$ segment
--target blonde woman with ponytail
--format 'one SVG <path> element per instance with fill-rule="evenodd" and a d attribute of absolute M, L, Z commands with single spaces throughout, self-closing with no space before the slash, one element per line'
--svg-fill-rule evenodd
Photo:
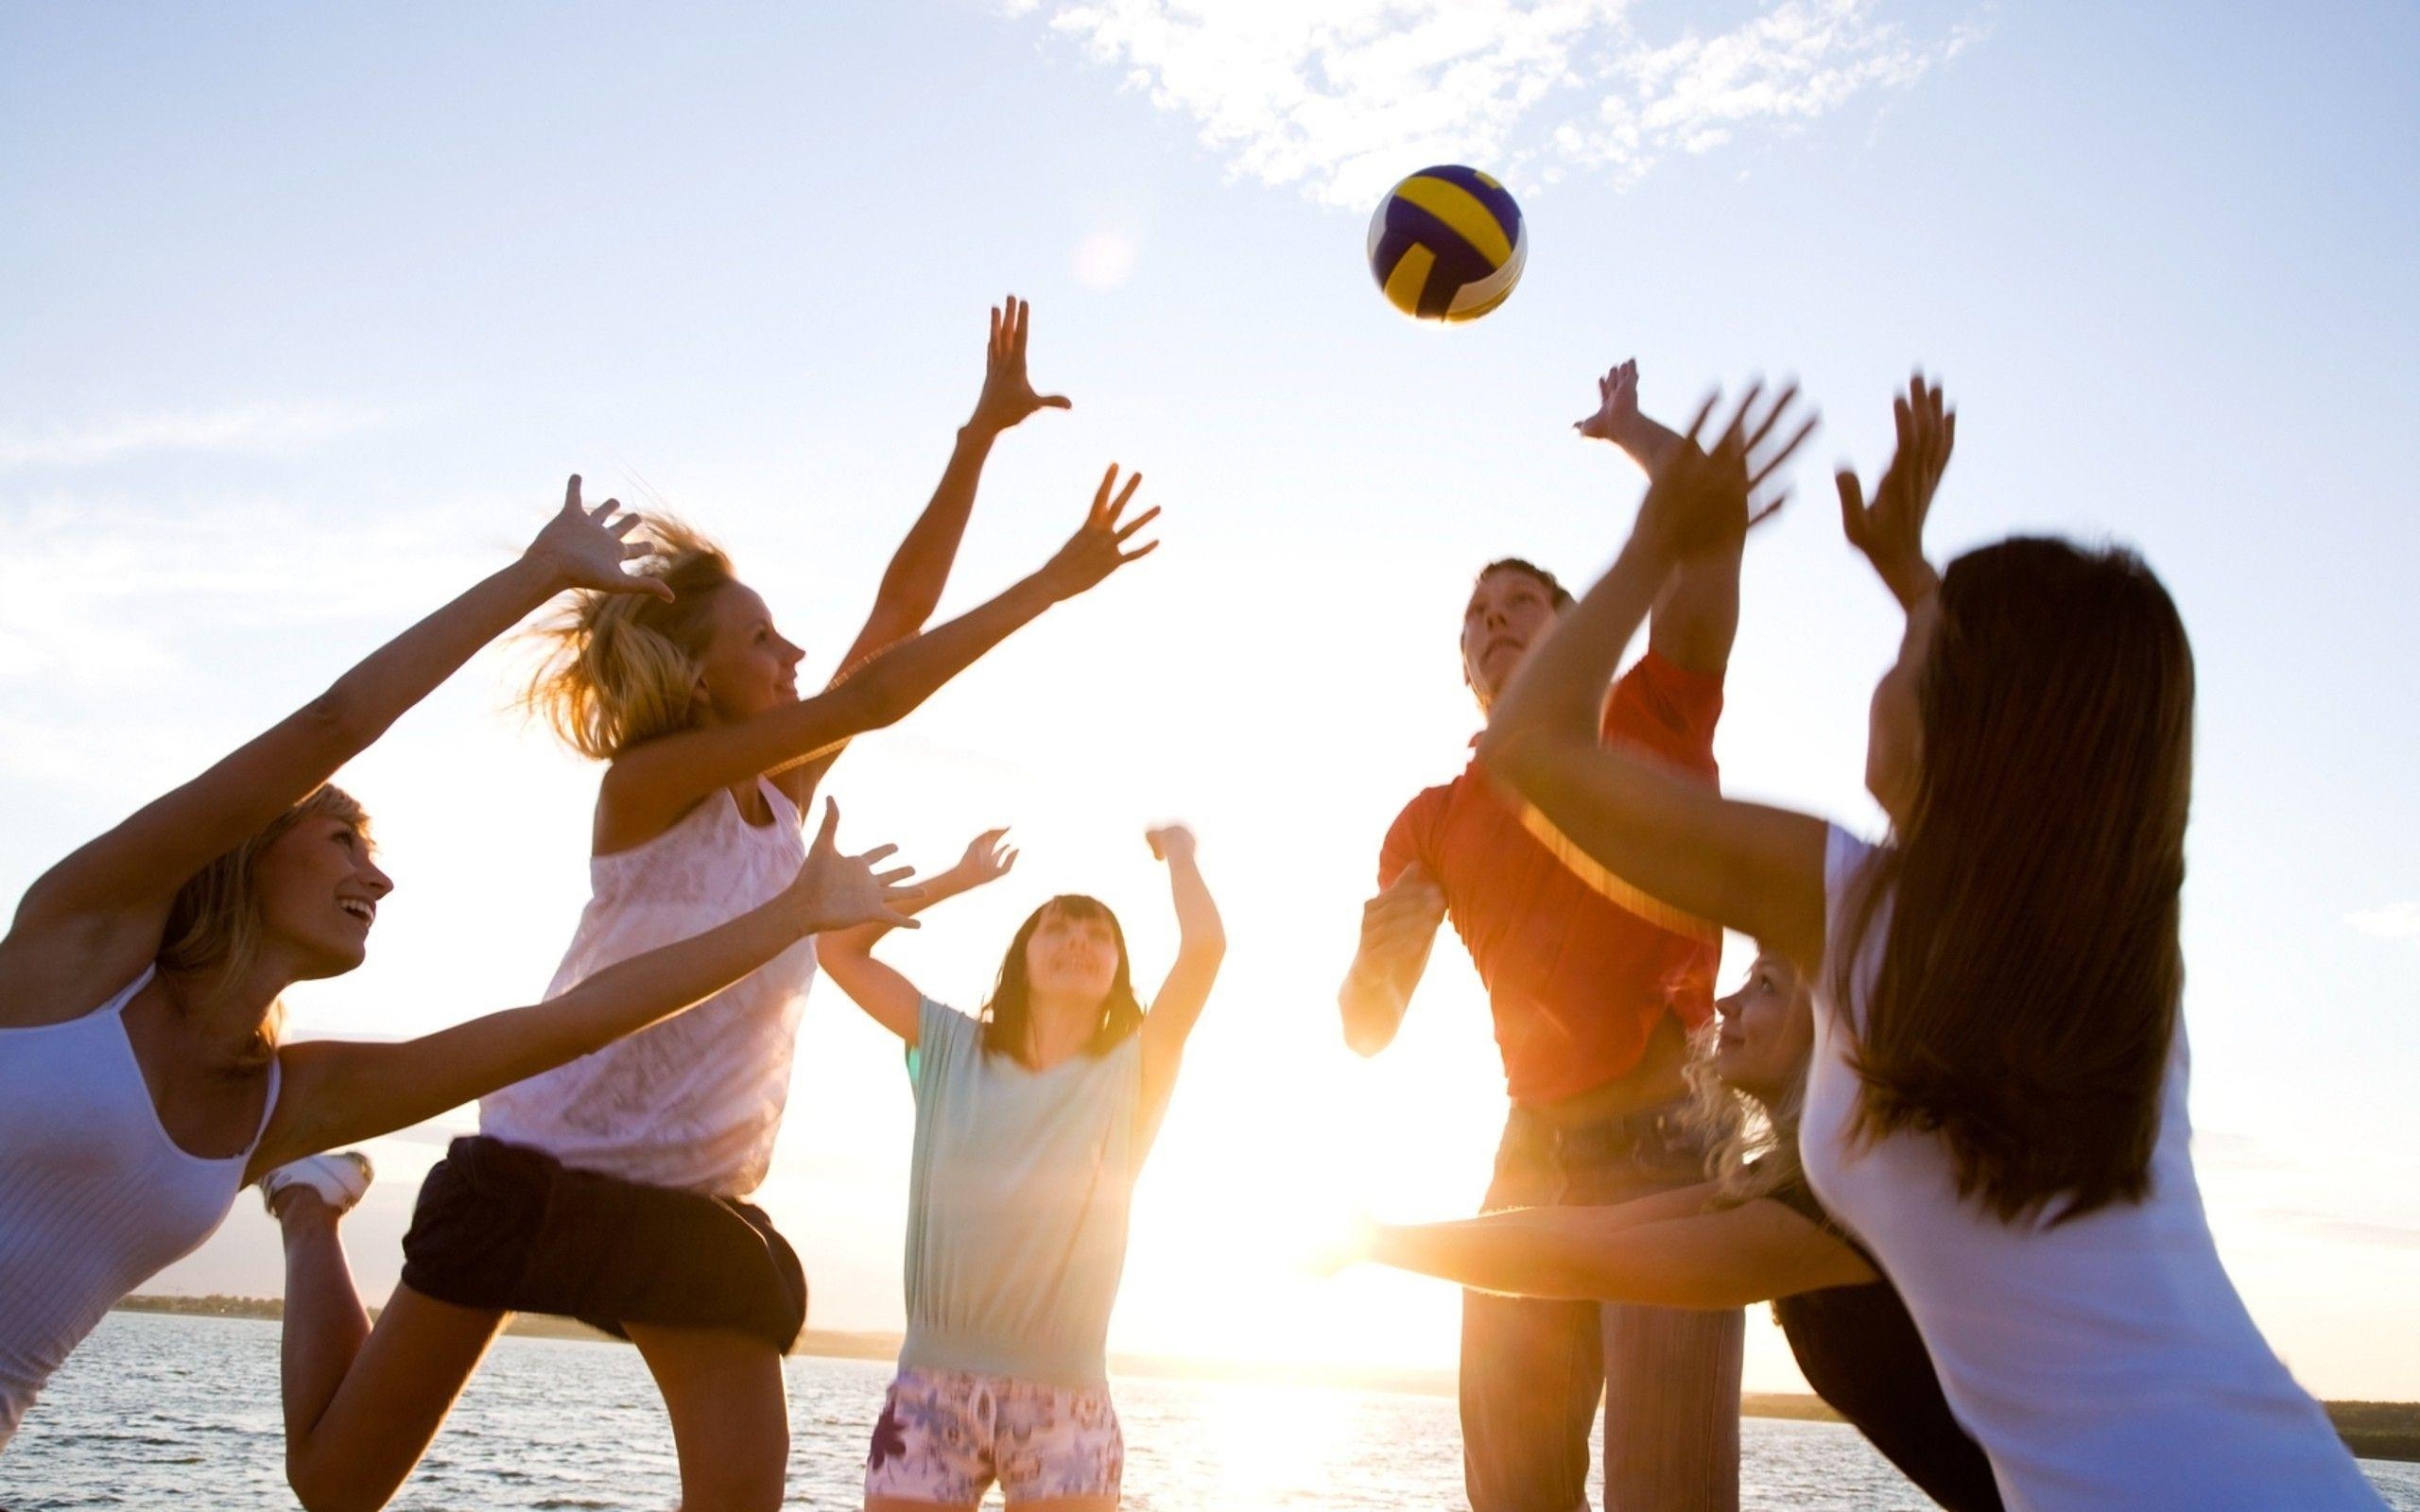
<path fill-rule="evenodd" d="M 763 1180 L 786 1101 L 796 1027 L 817 959 L 804 940 L 682 1017 L 483 1098 L 479 1136 L 457 1141 L 422 1187 L 394 1297 L 360 1352 L 334 1351 L 288 1373 L 289 1481 L 307 1508 L 383 1505 L 411 1470 L 505 1318 L 517 1310 L 574 1316 L 634 1342 L 659 1384 L 671 1418 L 686 1512 L 778 1507 L 788 1456 L 788 1418 L 780 1361 L 804 1324 L 806 1281 L 793 1250 L 749 1196 Z M 663 591 L 651 599 L 584 595 L 543 631 L 550 653 L 528 688 L 527 704 L 573 749 L 602 764 L 592 841 L 592 893 L 549 992 L 568 992 L 663 940 L 714 926 L 778 889 L 804 851 L 801 816 L 832 760 L 854 735 L 895 722 L 1013 630 L 1152 549 L 1129 543 L 1158 511 L 1122 518 L 1139 480 L 1105 474 L 1081 527 L 1043 568 L 957 620 L 924 629 L 942 593 L 992 441 L 1028 415 L 1067 402 L 1035 394 L 1027 377 L 1028 308 L 1014 298 L 994 312 L 983 388 L 937 491 L 890 562 L 870 616 L 829 687 L 802 698 L 799 647 L 782 636 L 763 600 L 711 541 L 668 519 L 648 521 L 637 573 Z M 357 1312 L 330 1207 L 303 1191 L 284 1206 L 291 1294 L 306 1292 Z"/>
<path fill-rule="evenodd" d="M 1687 1072 L 1693 1093 L 1691 1116 L 1710 1143 L 1707 1182 L 1614 1206 L 1516 1209 L 1467 1220 L 1417 1226 L 1369 1226 L 1342 1259 L 1372 1261 L 1504 1296 L 1714 1309 L 1768 1300 L 1809 1384 L 1931 1498 L 1957 1512 L 1996 1512 L 2002 1505 L 1986 1456 L 1952 1418 L 1918 1333 L 1897 1294 L 1865 1252 L 1814 1198 L 1800 1164 L 1796 1143 L 1812 1042 L 1811 994 L 1787 957 L 1769 951 L 1758 954 L 1740 988 L 1718 1002 L 1715 1029 L 1701 1036 Z"/>
<path fill-rule="evenodd" d="M 359 1186 L 356 1164 L 316 1153 L 406 1126 L 679 1011 L 816 930 L 895 917 L 892 905 L 914 896 L 823 842 L 775 900 L 720 931 L 636 958 L 550 1003 L 491 1014 L 404 1043 L 279 1042 L 280 994 L 293 982 L 343 975 L 361 964 L 379 902 L 394 885 L 375 861 L 362 807 L 327 780 L 490 641 L 564 589 L 628 598 L 662 591 L 624 570 L 633 520 L 582 507 L 575 476 L 562 509 L 515 563 L 485 579 L 364 660 L 301 710 L 56 865 L 28 888 L 0 946 L 0 1451 L 58 1366 L 118 1299 L 215 1232 L 245 1185 L 316 1187 L 338 1197 Z M 308 1299 L 287 1317 L 287 1357 L 324 1347 L 327 1319 Z"/>

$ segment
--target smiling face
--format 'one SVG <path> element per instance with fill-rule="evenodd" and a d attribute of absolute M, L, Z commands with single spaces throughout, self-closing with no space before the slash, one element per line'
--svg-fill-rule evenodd
<path fill-rule="evenodd" d="M 1115 987 L 1120 963 L 1120 948 L 1115 926 L 1106 913 L 1085 913 L 1055 905 L 1046 909 L 1026 944 L 1026 978 L 1034 998 L 1082 1005 L 1097 1019 Z"/>
<path fill-rule="evenodd" d="M 1897 660 L 1877 683 L 1870 702 L 1865 780 L 1869 791 L 1895 824 L 1903 828 L 1910 822 L 1920 787 L 1923 755 L 1920 688 L 1941 619 L 1937 596 L 1924 598 L 1908 616 Z"/>
<path fill-rule="evenodd" d="M 1720 1027 L 1712 1060 L 1713 1069 L 1725 1084 L 1769 1104 L 1781 1099 L 1811 1052 L 1811 997 L 1795 969 L 1784 958 L 1770 953 L 1759 954 L 1740 988 L 1716 1003 Z"/>
<path fill-rule="evenodd" d="M 1466 603 L 1461 640 L 1465 679 L 1483 710 L 1508 686 L 1530 648 L 1542 640 L 1560 611 L 1558 592 L 1533 573 L 1519 566 L 1498 565 L 1483 573 Z"/>
<path fill-rule="evenodd" d="M 701 713 L 710 721 L 726 724 L 741 722 L 777 706 L 799 700 L 796 670 L 804 651 L 780 635 L 761 596 L 742 583 L 732 582 L 717 590 L 705 614 L 708 632 L 705 648 L 699 658 Z"/>
<path fill-rule="evenodd" d="M 379 901 L 393 889 L 392 880 L 377 866 L 367 835 L 354 823 L 336 815 L 306 814 L 261 851 L 251 872 L 264 944 L 291 961 L 294 980 L 320 979 L 348 972 L 361 965 Z"/>

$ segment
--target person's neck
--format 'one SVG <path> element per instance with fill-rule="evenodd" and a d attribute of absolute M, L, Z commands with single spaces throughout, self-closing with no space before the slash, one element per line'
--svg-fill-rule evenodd
<path fill-rule="evenodd" d="M 1071 999 L 1057 999 L 1037 992 L 1029 1003 L 1027 1041 L 1028 1062 L 1037 1069 L 1046 1068 L 1080 1053 L 1091 1039 L 1098 1019 L 1098 1005 L 1089 1005 Z"/>
<path fill-rule="evenodd" d="M 296 977 L 265 954 L 241 979 L 223 984 L 215 971 L 161 973 L 161 985 L 178 1010 L 178 1017 L 197 1050 L 213 1065 L 240 1066 L 255 1061 L 261 1034 L 283 991 Z"/>

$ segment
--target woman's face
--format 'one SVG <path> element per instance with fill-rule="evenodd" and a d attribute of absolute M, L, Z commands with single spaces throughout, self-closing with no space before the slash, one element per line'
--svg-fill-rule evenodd
<path fill-rule="evenodd" d="M 707 615 L 711 634 L 700 661 L 700 681 L 706 715 L 716 723 L 740 723 L 779 705 L 798 701 L 796 669 L 804 653 L 776 631 L 769 610 L 757 593 L 735 581 L 717 591 Z"/>
<path fill-rule="evenodd" d="M 1083 917 L 1055 906 L 1048 910 L 1028 938 L 1025 955 L 1029 990 L 1036 996 L 1087 1005 L 1096 1012 L 1106 1004 L 1115 981 L 1119 956 L 1114 922 L 1102 916 Z"/>
<path fill-rule="evenodd" d="M 1937 596 L 1926 596 L 1908 616 L 1897 660 L 1877 684 L 1871 698 L 1865 780 L 1869 790 L 1895 824 L 1905 825 L 1912 813 L 1922 773 L 1923 745 L 1918 692 L 1940 620 Z"/>
<path fill-rule="evenodd" d="M 1811 1051 L 1811 1002 L 1796 970 L 1782 957 L 1768 953 L 1759 954 L 1740 988 L 1716 1003 L 1720 1027 L 1711 1064 L 1725 1085 L 1769 1102 L 1780 1096 L 1789 1086 Z"/>
<path fill-rule="evenodd" d="M 300 820 L 260 852 L 251 871 L 267 939 L 295 961 L 295 980 L 320 979 L 346 973 L 361 965 L 379 901 L 393 889 L 392 880 L 376 865 L 368 837 L 342 817 L 314 814 Z"/>

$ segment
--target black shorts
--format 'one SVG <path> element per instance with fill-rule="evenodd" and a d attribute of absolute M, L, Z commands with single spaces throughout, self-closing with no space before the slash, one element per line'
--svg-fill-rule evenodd
<path fill-rule="evenodd" d="M 628 1324 L 736 1330 L 786 1352 L 804 1328 L 808 1290 L 800 1262 L 763 1211 L 746 1202 L 642 1184 L 566 1166 L 542 1150 L 480 1136 L 458 1138 L 424 1182 L 404 1244 L 403 1282 L 424 1296 L 464 1307 L 566 1315 L 621 1338 Z"/>

